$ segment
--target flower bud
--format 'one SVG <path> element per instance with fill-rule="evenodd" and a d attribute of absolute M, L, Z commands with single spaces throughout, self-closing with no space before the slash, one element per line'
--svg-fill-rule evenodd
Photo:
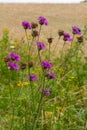
<path fill-rule="evenodd" d="M 77 36 L 77 40 L 79 43 L 83 42 L 83 36 L 79 36 L 78 38 Z"/>
<path fill-rule="evenodd" d="M 5 57 L 4 60 L 5 62 L 9 62 L 11 59 L 9 57 Z"/>
<path fill-rule="evenodd" d="M 49 37 L 51 38 L 48 38 L 48 43 L 52 43 L 53 39 L 54 38 Z"/>
<path fill-rule="evenodd" d="M 33 67 L 33 62 L 32 61 L 28 63 L 28 67 L 30 68 Z"/>
<path fill-rule="evenodd" d="M 62 30 L 60 30 L 59 29 L 58 34 L 60 37 L 64 35 L 64 31 Z"/>
<path fill-rule="evenodd" d="M 26 69 L 26 65 L 28 64 L 24 63 L 21 63 L 20 69 L 21 67 L 22 70 Z"/>
<path fill-rule="evenodd" d="M 31 24 L 32 29 L 34 29 L 38 27 L 38 24 L 33 22 Z"/>
<path fill-rule="evenodd" d="M 34 30 L 33 32 L 32 30 L 32 35 L 33 37 L 37 37 L 38 35 L 38 31 Z"/>

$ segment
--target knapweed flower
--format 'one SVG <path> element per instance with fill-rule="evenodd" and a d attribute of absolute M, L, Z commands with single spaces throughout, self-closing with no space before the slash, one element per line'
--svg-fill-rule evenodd
<path fill-rule="evenodd" d="M 39 24 L 42 25 L 46 25 L 47 27 L 48 23 L 47 19 L 42 16 L 41 16 L 37 19 L 39 20 Z"/>
<path fill-rule="evenodd" d="M 77 26 L 73 26 L 72 29 L 72 33 L 75 34 L 81 35 L 81 31 Z"/>
<path fill-rule="evenodd" d="M 39 51 L 42 50 L 46 49 L 46 48 L 45 44 L 41 42 L 37 42 L 37 44 Z"/>
<path fill-rule="evenodd" d="M 42 61 L 41 63 L 43 68 L 46 69 L 51 69 L 52 68 L 52 64 L 47 61 Z"/>
<path fill-rule="evenodd" d="M 10 57 L 11 59 L 16 61 L 17 62 L 21 61 L 20 60 L 20 56 L 19 55 L 14 53 L 15 52 L 11 52 L 10 55 Z"/>
<path fill-rule="evenodd" d="M 53 39 L 51 36 L 49 39 L 48 37 L 48 43 L 52 43 Z"/>
<path fill-rule="evenodd" d="M 27 79 L 31 81 L 37 81 L 38 79 L 36 75 L 37 74 L 31 74 L 27 76 Z"/>
<path fill-rule="evenodd" d="M 9 69 L 14 70 L 19 70 L 19 65 L 18 65 L 13 62 L 9 62 L 8 65 Z"/>
<path fill-rule="evenodd" d="M 46 72 L 46 77 L 49 79 L 55 79 L 56 77 L 54 73 L 52 72 L 48 72 L 47 74 Z"/>
<path fill-rule="evenodd" d="M 30 23 L 26 21 L 24 21 L 23 20 L 22 25 L 24 28 L 25 29 L 31 29 L 32 28 Z"/>
<path fill-rule="evenodd" d="M 44 89 L 44 93 L 47 97 L 48 96 L 51 94 L 51 91 L 48 89 Z"/>
<path fill-rule="evenodd" d="M 64 33 L 63 36 L 64 36 L 63 40 L 65 41 L 69 41 L 72 42 L 73 38 L 71 38 L 69 33 Z"/>

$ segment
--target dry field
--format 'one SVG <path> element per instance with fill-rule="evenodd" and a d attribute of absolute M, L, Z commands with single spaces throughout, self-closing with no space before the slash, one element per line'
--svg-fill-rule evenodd
<path fill-rule="evenodd" d="M 62 29 L 70 31 L 71 27 L 71 26 L 76 25 L 80 26 L 78 27 L 83 27 L 84 20 L 87 15 L 87 4 L 82 3 L 80 4 L 0 4 L 0 35 L 4 27 L 9 29 L 11 34 L 14 34 L 14 32 L 16 36 L 20 36 L 23 32 L 21 25 L 21 23 L 23 20 L 36 21 L 38 16 L 43 15 L 41 16 L 45 16 L 48 20 L 49 22 L 49 26 L 44 28 L 46 29 L 45 30 L 49 36 L 50 32 L 52 35 L 55 35 L 58 29 Z"/>
<path fill-rule="evenodd" d="M 19 38 L 19 37 L 23 36 L 24 32 L 23 27 L 22 29 L 21 23 L 23 20 L 27 20 L 31 22 L 33 21 L 37 21 L 38 16 L 43 16 L 47 18 L 49 22 L 49 26 L 43 28 L 43 36 L 41 37 L 45 38 L 49 37 L 51 34 L 56 40 L 57 38 L 57 33 L 58 29 L 62 29 L 66 31 L 67 32 L 71 32 L 71 26 L 75 25 L 81 27 L 79 28 L 83 28 L 85 19 L 87 16 L 87 4 L 85 3 L 82 3 L 78 4 L 0 4 L 0 35 L 2 34 L 2 30 L 5 28 L 8 28 L 10 32 L 10 36 L 13 37 L 15 37 L 14 36 Z M 61 47 L 61 43 L 60 45 L 59 49 Z"/>

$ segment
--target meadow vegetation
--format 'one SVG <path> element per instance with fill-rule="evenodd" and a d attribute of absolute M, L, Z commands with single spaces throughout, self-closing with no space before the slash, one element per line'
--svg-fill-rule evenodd
<path fill-rule="evenodd" d="M 56 30 L 58 31 L 56 35 L 57 41 L 54 43 L 54 41 L 55 37 L 50 36 L 46 37 L 42 40 L 44 34 L 44 30 L 48 27 L 50 22 L 44 16 L 40 16 L 34 21 L 24 21 L 20 23 L 24 36 L 19 39 L 15 39 L 15 37 L 11 38 L 9 36 L 9 30 L 4 28 L 3 33 L 1 38 L 0 36 L 0 129 L 3 130 L 79 130 L 87 130 L 87 57 L 83 49 L 87 42 L 87 24 L 85 24 L 83 29 L 80 28 L 74 25 L 71 27 L 71 34 L 64 30 Z M 59 47 L 61 43 L 62 40 L 62 46 L 60 50 Z M 58 51 L 59 55 L 56 54 L 56 51 Z M 68 43 L 68 48 L 67 46 Z"/>

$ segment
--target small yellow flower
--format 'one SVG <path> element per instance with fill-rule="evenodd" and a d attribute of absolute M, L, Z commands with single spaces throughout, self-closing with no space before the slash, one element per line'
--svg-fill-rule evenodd
<path fill-rule="evenodd" d="M 25 82 L 19 81 L 17 85 L 19 87 L 21 87 L 29 85 L 29 82 Z"/>
<path fill-rule="evenodd" d="M 57 109 L 55 110 L 60 111 L 64 111 L 63 107 L 60 106 L 55 108 Z"/>
<path fill-rule="evenodd" d="M 69 76 L 69 79 L 75 79 L 75 76 Z"/>
<path fill-rule="evenodd" d="M 23 85 L 23 84 L 20 80 L 17 85 L 18 87 L 22 87 Z"/>
<path fill-rule="evenodd" d="M 25 86 L 29 85 L 29 82 L 23 82 L 24 87 Z"/>
<path fill-rule="evenodd" d="M 51 117 L 53 114 L 53 112 L 46 111 L 45 113 L 46 117 Z"/>

